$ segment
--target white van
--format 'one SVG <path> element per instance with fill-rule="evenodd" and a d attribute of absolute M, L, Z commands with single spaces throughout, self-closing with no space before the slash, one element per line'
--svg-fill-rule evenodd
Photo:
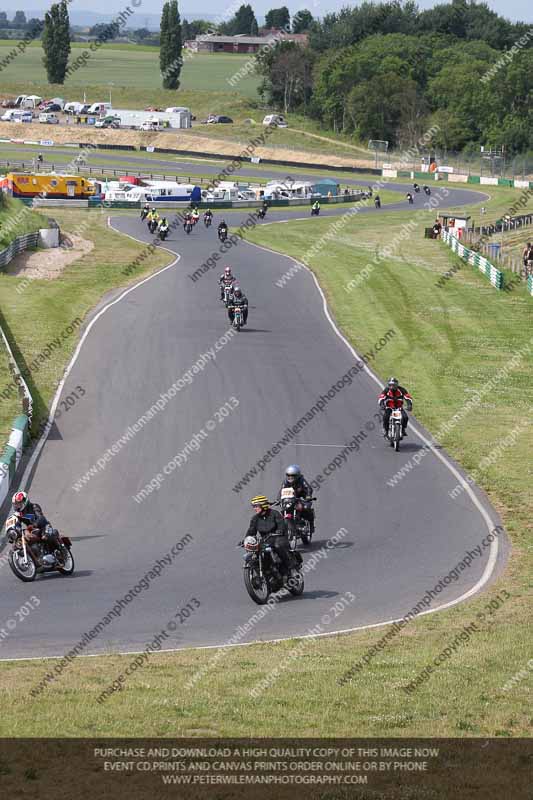
<path fill-rule="evenodd" d="M 271 114 L 266 116 L 263 120 L 263 125 L 268 126 L 277 127 L 281 127 L 285 128 L 289 126 L 288 125 L 285 119 L 282 115 L 276 114 Z"/>
<path fill-rule="evenodd" d="M 2 115 L 1 119 L 2 121 L 30 123 L 34 120 L 31 111 L 23 111 L 15 109 L 9 109 Z"/>
<path fill-rule="evenodd" d="M 44 112 L 39 114 L 38 123 L 54 124 L 59 124 L 59 117 L 54 113 L 48 113 Z"/>
<path fill-rule="evenodd" d="M 43 102 L 43 98 L 37 95 L 28 95 L 30 96 L 25 96 L 20 105 L 20 108 L 31 109 L 36 109 Z"/>
<path fill-rule="evenodd" d="M 89 107 L 87 113 L 93 115 L 95 114 L 106 115 L 111 108 L 111 104 L 106 102 L 96 102 Z"/>
<path fill-rule="evenodd" d="M 161 131 L 165 128 L 159 119 L 155 119 L 151 120 L 150 119 L 143 122 L 139 125 L 138 130 L 143 131 Z"/>

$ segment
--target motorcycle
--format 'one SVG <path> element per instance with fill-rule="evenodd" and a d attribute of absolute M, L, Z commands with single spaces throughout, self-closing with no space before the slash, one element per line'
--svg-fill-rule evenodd
<path fill-rule="evenodd" d="M 212 217 L 208 215 L 204 215 L 204 224 L 206 228 L 209 228 L 211 226 L 212 222 Z"/>
<path fill-rule="evenodd" d="M 227 229 L 223 228 L 224 229 L 219 230 L 218 235 L 219 240 L 223 243 L 226 241 L 227 237 Z"/>
<path fill-rule="evenodd" d="M 199 219 L 199 216 L 192 215 L 192 223 L 194 227 L 197 223 Z"/>
<path fill-rule="evenodd" d="M 159 228 L 159 237 L 161 241 L 163 241 L 167 238 L 169 229 L 168 226 L 164 226 Z"/>
<path fill-rule="evenodd" d="M 259 218 L 264 219 L 266 215 L 266 208 L 263 207 L 259 209 L 258 214 Z"/>
<path fill-rule="evenodd" d="M 223 295 L 222 299 L 226 308 L 230 305 L 232 296 L 232 286 L 230 285 L 225 285 L 223 289 Z"/>
<path fill-rule="evenodd" d="M 193 226 L 193 223 L 188 220 L 187 220 L 184 225 L 184 229 L 187 234 L 190 234 L 192 230 Z"/>
<path fill-rule="evenodd" d="M 411 194 L 409 192 L 406 196 L 408 200 L 409 204 L 413 204 L 413 198 Z"/>
<path fill-rule="evenodd" d="M 320 210 L 321 209 L 312 207 L 311 210 L 311 216 L 318 216 L 320 212 Z"/>
<path fill-rule="evenodd" d="M 389 420 L 388 431 L 388 438 L 390 446 L 394 448 L 397 453 L 400 448 L 400 442 L 403 438 L 402 425 L 402 413 L 401 409 L 397 408 L 392 410 Z"/>
<path fill-rule="evenodd" d="M 418 193 L 419 193 L 420 189 L 419 185 L 415 184 L 413 187 L 415 192 Z"/>
<path fill-rule="evenodd" d="M 381 201 L 379 197 L 376 197 L 374 201 L 375 207 L 377 209 L 381 208 Z"/>
<path fill-rule="evenodd" d="M 148 223 L 148 227 L 151 234 L 154 234 L 157 228 L 158 224 L 157 220 L 151 219 Z"/>
<path fill-rule="evenodd" d="M 149 211 L 143 208 L 141 211 L 141 215 L 140 216 L 141 222 L 144 222 L 149 212 Z"/>
<path fill-rule="evenodd" d="M 245 586 L 249 595 L 255 603 L 262 605 L 266 604 L 271 594 L 286 588 L 294 597 L 302 594 L 304 589 L 304 580 L 301 570 L 301 556 L 297 553 L 293 554 L 294 565 L 290 575 L 283 574 L 281 567 L 281 560 L 269 541 L 269 537 L 248 535 L 238 546 L 242 546 L 246 553 L 243 566 L 243 574 Z"/>
<path fill-rule="evenodd" d="M 310 530 L 310 522 L 302 517 L 302 512 L 306 506 L 306 502 L 295 496 L 293 487 L 286 487 L 281 490 L 281 496 L 278 503 L 287 526 L 289 542 L 291 550 L 295 551 L 297 544 L 298 537 L 304 545 L 310 544 L 312 536 Z M 316 500 L 316 498 L 311 498 L 311 500 Z"/>
<path fill-rule="evenodd" d="M 244 324 L 244 319 L 243 310 L 241 306 L 233 306 L 233 326 L 238 332 Z"/>
<path fill-rule="evenodd" d="M 429 196 L 431 193 L 431 191 L 429 187 L 425 186 L 424 189 L 425 194 Z"/>
<path fill-rule="evenodd" d="M 16 516 L 11 516 L 6 522 L 6 534 L 8 542 L 12 545 L 8 558 L 10 567 L 15 576 L 24 582 L 32 582 L 38 573 L 57 571 L 65 575 L 71 575 L 74 571 L 75 565 L 71 550 L 72 544 L 69 537 L 56 534 L 60 544 L 53 553 L 48 552 L 45 543 L 41 541 L 31 545 L 26 542 L 26 531 L 30 532 L 32 527 L 24 525 Z M 49 524 L 45 530 L 47 534 L 52 534 L 52 529 Z"/>

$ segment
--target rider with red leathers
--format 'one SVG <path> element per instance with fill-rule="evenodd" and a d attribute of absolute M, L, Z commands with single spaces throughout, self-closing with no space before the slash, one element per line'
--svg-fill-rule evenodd
<path fill-rule="evenodd" d="M 232 295 L 237 279 L 232 273 L 231 267 L 228 265 L 225 266 L 223 274 L 219 276 L 220 294 L 220 299 L 223 300 L 224 298 L 224 290 L 226 287 L 230 287 Z"/>
<path fill-rule="evenodd" d="M 390 417 L 393 409 L 400 408 L 402 413 L 402 436 L 407 436 L 406 430 L 408 422 L 408 417 L 406 412 L 403 407 L 405 401 L 408 411 L 412 411 L 412 398 L 408 391 L 402 386 L 400 386 L 397 378 L 391 377 L 379 396 L 378 403 L 384 412 L 383 417 L 383 429 L 384 437 L 388 438 L 388 429 Z"/>

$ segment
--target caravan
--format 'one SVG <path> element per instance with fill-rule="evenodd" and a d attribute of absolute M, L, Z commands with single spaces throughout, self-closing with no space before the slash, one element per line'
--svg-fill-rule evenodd
<path fill-rule="evenodd" d="M 107 201 L 138 202 L 170 202 L 174 201 L 189 202 L 200 202 L 202 198 L 200 187 L 189 184 L 180 184 L 169 181 L 143 181 L 144 185 L 122 182 L 117 187 L 114 182 L 102 185 L 101 190 Z"/>

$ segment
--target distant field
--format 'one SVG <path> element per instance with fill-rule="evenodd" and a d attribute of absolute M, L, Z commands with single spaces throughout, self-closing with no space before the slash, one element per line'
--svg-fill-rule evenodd
<path fill-rule="evenodd" d="M 103 46 L 88 59 L 85 65 L 68 77 L 63 87 L 57 87 L 51 92 L 42 63 L 43 51 L 39 43 L 32 45 L 12 62 L 4 67 L 2 62 L 17 43 L 0 39 L 0 92 L 19 93 L 29 88 L 45 95 L 58 94 L 79 97 L 80 91 L 96 86 L 107 87 L 111 80 L 117 89 L 128 87 L 143 91 L 150 90 L 158 91 L 158 97 L 154 96 L 154 102 L 160 102 L 159 95 L 168 97 L 167 105 L 176 104 L 176 92 L 162 90 L 159 66 L 159 49 L 126 45 Z M 235 90 L 225 81 L 234 75 L 251 56 L 244 54 L 201 54 L 193 56 L 185 62 L 182 72 L 182 82 L 180 90 L 223 91 L 233 94 Z M 236 85 L 236 92 L 250 98 L 257 98 L 258 76 L 249 75 Z M 74 62 L 79 54 L 86 48 L 83 44 L 75 43 L 72 48 L 70 63 Z"/>

